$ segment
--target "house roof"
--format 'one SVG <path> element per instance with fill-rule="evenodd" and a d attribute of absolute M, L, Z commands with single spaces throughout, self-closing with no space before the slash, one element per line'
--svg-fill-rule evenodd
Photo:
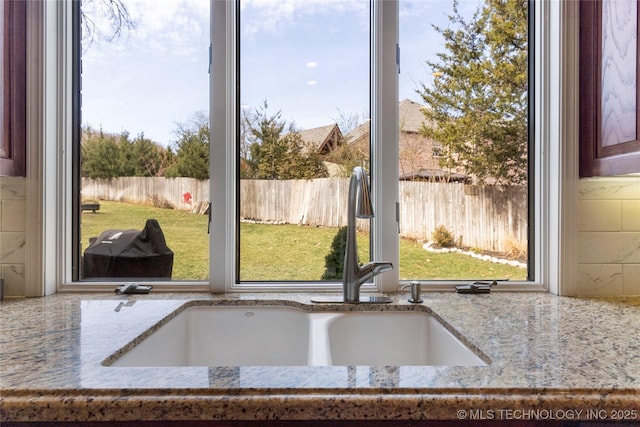
<path fill-rule="evenodd" d="M 304 130 L 298 132 L 302 140 L 309 146 L 315 148 L 318 153 L 328 152 L 334 149 L 336 143 L 342 139 L 342 134 L 337 124 L 328 125 Z"/>
<path fill-rule="evenodd" d="M 364 137 L 368 137 L 370 130 L 370 120 L 367 120 L 362 124 L 357 127 L 347 134 L 346 139 L 348 144 L 350 145 Z"/>
<path fill-rule="evenodd" d="M 422 127 L 422 126 L 425 121 L 424 115 L 422 111 L 425 107 L 418 103 L 405 98 L 399 104 L 399 128 L 401 132 L 418 133 Z"/>
<path fill-rule="evenodd" d="M 405 99 L 399 102 L 399 128 L 400 132 L 413 133 L 418 133 L 422 127 L 425 120 L 423 112 L 424 106 L 408 99 Z M 363 136 L 368 136 L 370 129 L 370 121 L 365 122 L 350 132 L 346 137 L 349 144 L 359 141 Z"/>

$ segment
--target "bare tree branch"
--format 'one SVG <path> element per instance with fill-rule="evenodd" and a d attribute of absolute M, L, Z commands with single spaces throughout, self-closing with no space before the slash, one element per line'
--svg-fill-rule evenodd
<path fill-rule="evenodd" d="M 109 43 L 119 39 L 123 34 L 136 28 L 137 23 L 132 17 L 124 1 L 125 0 L 83 0 L 81 7 L 81 15 L 82 39 L 85 45 L 85 49 L 93 43 L 103 41 Z"/>

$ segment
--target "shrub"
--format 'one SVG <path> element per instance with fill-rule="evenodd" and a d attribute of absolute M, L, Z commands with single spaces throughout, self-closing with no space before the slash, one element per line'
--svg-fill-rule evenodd
<path fill-rule="evenodd" d="M 508 258 L 512 259 L 516 259 L 523 260 L 527 258 L 528 249 L 526 240 L 525 242 L 517 240 L 514 236 L 509 235 L 505 240 L 505 253 Z"/>
<path fill-rule="evenodd" d="M 439 225 L 432 233 L 432 239 L 436 246 L 442 248 L 446 248 L 454 246 L 454 239 L 453 234 L 449 231 L 447 229 L 444 225 Z"/>
<path fill-rule="evenodd" d="M 174 207 L 172 203 L 156 194 L 154 194 L 148 197 L 148 199 L 150 204 L 154 207 L 165 209 L 174 209 Z"/>
<path fill-rule="evenodd" d="M 343 277 L 344 261 L 346 247 L 347 227 L 343 226 L 338 231 L 333 239 L 330 252 L 325 256 L 325 266 L 326 268 L 321 280 L 333 280 L 337 279 L 342 280 Z"/>

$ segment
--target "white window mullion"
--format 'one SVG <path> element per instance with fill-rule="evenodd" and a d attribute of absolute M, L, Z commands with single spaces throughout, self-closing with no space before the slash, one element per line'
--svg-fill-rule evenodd
<path fill-rule="evenodd" d="M 210 104 L 211 108 L 210 181 L 211 220 L 210 229 L 210 287 L 212 292 L 224 292 L 230 289 L 235 280 L 236 202 L 235 166 L 236 146 L 236 42 L 235 30 L 236 24 L 236 3 L 227 1 L 211 1 L 211 31 Z"/>
<path fill-rule="evenodd" d="M 399 37 L 398 24 L 398 1 L 375 1 L 373 5 L 372 40 L 372 69 L 371 132 L 371 167 L 373 175 L 371 180 L 375 217 L 372 223 L 372 232 L 373 250 L 372 261 L 391 261 L 395 268 L 378 276 L 374 280 L 379 291 L 392 292 L 397 290 L 399 274 L 399 235 L 397 219 L 398 187 L 398 77 L 397 50 Z"/>
<path fill-rule="evenodd" d="M 552 293 L 558 295 L 574 295 L 577 272 L 577 227 L 575 219 L 577 214 L 578 162 L 577 136 L 578 132 L 577 107 L 578 75 L 578 2 L 541 2 L 535 11 L 540 13 L 539 23 L 541 36 L 537 40 L 536 52 L 537 98 L 536 126 L 538 131 L 536 141 L 541 146 L 539 166 L 543 183 L 539 201 L 541 209 L 536 212 L 542 229 L 538 242 L 541 247 L 541 277 L 546 288 Z"/>

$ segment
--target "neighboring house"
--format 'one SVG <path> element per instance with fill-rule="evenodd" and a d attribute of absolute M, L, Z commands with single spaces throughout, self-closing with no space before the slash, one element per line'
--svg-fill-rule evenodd
<path fill-rule="evenodd" d="M 315 128 L 299 131 L 298 132 L 305 145 L 306 150 L 314 150 L 324 159 L 323 162 L 328 172 L 329 176 L 339 176 L 342 172 L 342 167 L 330 156 L 333 152 L 345 143 L 345 139 L 338 125 L 332 124 Z"/>
<path fill-rule="evenodd" d="M 315 149 L 318 154 L 322 156 L 329 154 L 344 143 L 344 138 L 337 124 L 333 124 L 320 127 L 298 131 L 299 134 L 308 149 Z"/>
<path fill-rule="evenodd" d="M 420 132 L 425 121 L 422 104 L 406 99 L 399 103 L 399 180 L 446 181 L 467 182 L 468 177 L 453 170 L 443 170 L 440 166 L 438 161 L 441 150 L 441 145 L 423 136 Z M 339 173 L 342 169 L 335 162 L 340 160 L 330 156 L 337 149 L 346 142 L 356 158 L 365 159 L 369 158 L 369 144 L 370 122 L 366 121 L 344 137 L 337 124 L 333 124 L 305 130 L 299 131 L 300 136 L 304 142 L 307 150 L 314 150 L 324 158 L 331 177 Z"/>
<path fill-rule="evenodd" d="M 426 120 L 423 111 L 424 106 L 408 99 L 399 102 L 399 173 L 401 176 L 411 174 L 420 174 L 421 171 L 432 171 L 436 172 L 431 176 L 435 180 L 445 180 L 449 171 L 441 171 L 438 159 L 440 155 L 441 148 L 440 144 L 430 139 L 423 136 L 420 132 Z"/>
<path fill-rule="evenodd" d="M 424 106 L 416 102 L 406 99 L 399 103 L 399 171 L 400 179 L 407 180 L 450 181 L 466 181 L 467 177 L 453 170 L 443 170 L 440 166 L 438 161 L 441 151 L 440 144 L 422 135 L 420 131 L 425 121 L 423 110 Z M 370 123 L 366 122 L 348 134 L 345 138 L 351 149 L 356 150 L 361 157 L 368 158 L 369 146 Z"/>

